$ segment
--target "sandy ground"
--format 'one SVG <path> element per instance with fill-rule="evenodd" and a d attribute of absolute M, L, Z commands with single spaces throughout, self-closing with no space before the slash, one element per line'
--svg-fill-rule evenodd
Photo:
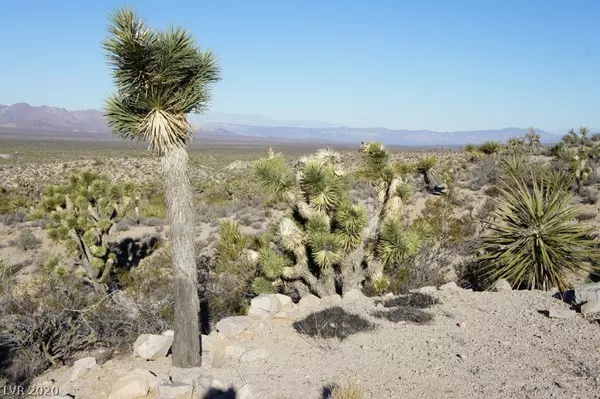
<path fill-rule="evenodd" d="M 257 320 L 253 326 L 237 338 L 249 348 L 267 348 L 267 359 L 243 363 L 238 359 L 211 367 L 219 344 L 225 343 L 216 333 L 206 338 L 203 368 L 186 370 L 172 368 L 170 358 L 148 361 L 126 355 L 110 360 L 102 366 L 97 366 L 72 385 L 76 398 L 106 398 L 112 384 L 129 370 L 136 368 L 148 369 L 168 382 L 170 375 L 174 381 L 186 373 L 212 377 L 227 384 L 238 386 L 251 384 L 255 398 L 274 399 L 296 399 L 321 398 L 324 385 L 332 382 L 359 381 L 364 388 L 367 398 L 600 398 L 600 327 L 578 315 L 571 319 L 551 319 L 541 312 L 551 307 L 568 308 L 565 304 L 551 297 L 550 293 L 537 292 L 477 293 L 461 289 L 455 292 L 440 292 L 442 302 L 427 310 L 434 315 L 434 321 L 424 325 L 395 323 L 379 319 L 370 319 L 379 325 L 375 331 L 356 334 L 342 341 L 314 339 L 298 334 L 292 327 L 290 319 Z M 66 368 L 46 372 L 39 380 L 48 382 L 66 373 Z"/>

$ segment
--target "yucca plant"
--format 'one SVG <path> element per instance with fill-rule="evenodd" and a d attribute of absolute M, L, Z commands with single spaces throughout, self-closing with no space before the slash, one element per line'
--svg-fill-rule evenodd
<path fill-rule="evenodd" d="M 502 150 L 503 146 L 500 142 L 496 141 L 487 141 L 485 142 L 479 146 L 478 150 L 484 154 L 487 155 L 494 155 L 498 153 Z"/>
<path fill-rule="evenodd" d="M 536 133 L 535 128 L 531 127 L 530 127 L 527 134 L 524 137 L 524 142 L 530 151 L 533 151 L 540 146 L 541 142 L 540 139 L 540 135 Z"/>
<path fill-rule="evenodd" d="M 570 205 L 571 195 L 562 183 L 550 184 L 547 178 L 534 177 L 531 189 L 521 178 L 510 176 L 502 181 L 501 200 L 489 225 L 491 232 L 483 237 L 483 248 L 485 252 L 481 259 L 484 266 L 483 276 L 491 281 L 500 278 L 507 279 L 514 287 L 546 290 L 556 287 L 561 291 L 570 288 L 568 272 L 592 271 L 597 254 L 597 242 L 593 235 L 593 229 L 575 222 L 579 209 Z"/>
<path fill-rule="evenodd" d="M 438 162 L 437 157 L 433 156 L 426 156 L 419 162 L 417 166 L 417 170 L 423 177 L 425 183 L 428 188 L 432 188 L 431 185 L 431 178 L 433 173 L 435 169 L 434 169 Z"/>
<path fill-rule="evenodd" d="M 107 122 L 113 133 L 124 138 L 147 142 L 151 150 L 160 155 L 173 254 L 174 291 L 176 295 L 174 310 L 174 321 L 173 365 L 179 367 L 195 367 L 201 365 L 200 329 L 198 315 L 200 311 L 197 270 L 194 255 L 194 214 L 193 197 L 189 178 L 187 146 L 193 135 L 193 128 L 188 119 L 188 114 L 205 111 L 210 98 L 210 85 L 218 81 L 220 72 L 213 54 L 198 47 L 191 33 L 183 28 L 177 27 L 164 31 L 152 30 L 132 9 L 124 8 L 111 14 L 107 37 L 103 44 L 112 72 L 116 93 L 108 98 L 104 106 Z"/>

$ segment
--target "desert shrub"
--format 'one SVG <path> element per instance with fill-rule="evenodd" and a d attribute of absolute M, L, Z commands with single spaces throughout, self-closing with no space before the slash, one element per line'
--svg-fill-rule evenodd
<path fill-rule="evenodd" d="M 364 396 L 364 391 L 361 384 L 357 383 L 352 383 L 344 384 L 335 383 L 326 385 L 323 389 L 322 399 L 362 399 Z"/>
<path fill-rule="evenodd" d="M 486 198 L 482 205 L 477 211 L 475 215 L 476 218 L 482 220 L 488 218 L 496 207 L 495 201 L 491 198 L 487 197 L 489 198 Z"/>
<path fill-rule="evenodd" d="M 456 207 L 447 198 L 441 197 L 427 199 L 425 204 L 425 208 L 422 213 L 422 216 L 415 221 L 430 226 L 431 235 L 434 240 L 441 243 L 444 246 L 450 246 L 465 240 L 474 234 L 476 226 L 471 216 L 467 215 L 459 217 L 455 216 Z"/>
<path fill-rule="evenodd" d="M 22 190 L 16 189 L 10 189 L 0 188 L 0 215 L 14 214 L 19 213 L 27 213 L 31 205 L 30 201 Z"/>
<path fill-rule="evenodd" d="M 77 352 L 99 346 L 103 346 L 113 349 L 122 349 L 131 344 L 140 333 L 156 332 L 155 327 L 162 327 L 153 315 L 145 314 L 145 307 L 138 308 L 136 312 L 116 300 L 115 294 L 101 295 L 78 283 L 78 279 L 73 274 L 59 277 L 54 274 L 41 274 L 33 276 L 26 286 L 16 283 L 13 277 L 15 272 L 0 266 L 2 278 L 0 301 L 0 346 L 8 349 L 8 364 L 0 373 L 15 383 L 26 385 L 34 377 L 50 366 L 63 364 L 71 359 Z"/>
<path fill-rule="evenodd" d="M 17 247 L 24 251 L 28 251 L 33 250 L 38 248 L 42 246 L 42 241 L 29 229 L 25 229 L 20 232 L 15 242 Z"/>
<path fill-rule="evenodd" d="M 445 263 L 448 258 L 448 254 L 443 252 L 439 246 L 429 247 L 423 250 L 402 268 L 393 269 L 389 271 L 390 279 L 389 291 L 398 294 L 405 294 L 411 290 L 425 286 L 438 286 L 445 283 L 444 269 L 447 265 Z"/>
<path fill-rule="evenodd" d="M 293 327 L 298 333 L 312 337 L 325 339 L 332 338 L 343 340 L 356 333 L 372 331 L 376 328 L 375 325 L 359 315 L 347 312 L 343 308 L 336 306 L 312 313 L 304 318 L 293 323 Z"/>
<path fill-rule="evenodd" d="M 486 271 L 482 274 L 491 280 L 505 278 L 514 286 L 523 288 L 548 290 L 553 287 L 564 290 L 570 287 L 568 272 L 592 271 L 593 262 L 597 257 L 597 242 L 593 235 L 593 229 L 573 222 L 581 210 L 570 205 L 571 194 L 564 185 L 548 183 L 542 176 L 535 179 L 533 188 L 529 188 L 524 181 L 510 176 L 503 182 L 501 190 L 502 194 L 500 205 L 494 214 L 495 220 L 489 222 L 491 233 L 483 237 L 483 248 L 486 253 L 480 258 Z"/>
<path fill-rule="evenodd" d="M 478 151 L 479 151 L 486 155 L 492 155 L 497 154 L 502 151 L 503 147 L 503 146 L 500 142 L 496 141 L 487 141 L 485 142 L 479 146 Z"/>
<path fill-rule="evenodd" d="M 590 187 L 585 187 L 580 190 L 580 194 L 583 203 L 592 204 L 596 204 L 600 198 L 600 193 L 597 189 Z"/>
<path fill-rule="evenodd" d="M 471 168 L 472 177 L 469 183 L 469 187 L 474 191 L 479 191 L 483 186 L 490 185 L 496 185 L 500 176 L 502 175 L 502 170 L 497 159 L 490 157 L 486 157 L 479 162 L 475 167 Z"/>
<path fill-rule="evenodd" d="M 8 226 L 15 226 L 16 224 L 25 222 L 29 219 L 28 218 L 26 214 L 21 212 L 17 212 L 19 213 L 0 214 L 0 223 L 5 225 Z"/>

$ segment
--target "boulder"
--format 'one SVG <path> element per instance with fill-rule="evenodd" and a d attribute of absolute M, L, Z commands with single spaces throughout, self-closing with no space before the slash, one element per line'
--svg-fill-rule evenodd
<path fill-rule="evenodd" d="M 279 301 L 282 308 L 285 307 L 294 305 L 293 304 L 292 298 L 286 295 L 280 294 L 273 294 L 276 296 Z"/>
<path fill-rule="evenodd" d="M 499 279 L 494 283 L 493 287 L 493 291 L 500 292 L 505 292 L 512 291 L 512 288 L 510 284 L 507 280 L 503 279 Z"/>
<path fill-rule="evenodd" d="M 576 288 L 573 293 L 574 295 L 574 302 L 577 304 L 581 304 L 587 302 L 600 302 L 600 283 L 589 283 L 591 284 L 586 284 Z"/>
<path fill-rule="evenodd" d="M 147 370 L 135 369 L 117 381 L 113 386 L 109 394 L 108 399 L 135 399 L 147 395 L 150 389 L 157 387 L 160 381 L 156 376 Z"/>
<path fill-rule="evenodd" d="M 194 387 L 190 384 L 175 383 L 173 384 L 162 384 L 157 387 L 157 394 L 156 399 L 192 399 L 193 395 Z"/>
<path fill-rule="evenodd" d="M 271 314 L 275 314 L 280 310 L 282 305 L 279 299 L 274 293 L 270 295 L 261 295 L 252 299 L 250 306 L 251 311 L 253 308 L 263 310 Z"/>
<path fill-rule="evenodd" d="M 162 335 L 172 337 L 174 337 L 174 331 L 172 330 L 167 330 L 163 332 Z"/>
<path fill-rule="evenodd" d="M 298 307 L 300 311 L 317 308 L 321 306 L 321 299 L 314 295 L 310 294 L 301 298 L 301 299 L 298 304 Z"/>
<path fill-rule="evenodd" d="M 169 335 L 147 334 L 141 334 L 133 345 L 133 355 L 141 358 L 154 360 L 159 358 L 166 357 L 173 342 L 174 337 Z"/>
<path fill-rule="evenodd" d="M 233 338 L 243 332 L 251 326 L 253 322 L 252 318 L 248 316 L 233 316 L 221 320 L 216 324 L 216 328 L 219 333 L 229 338 Z"/>
<path fill-rule="evenodd" d="M 266 319 L 270 317 L 271 315 L 268 311 L 263 309 L 252 307 L 250 307 L 247 314 L 248 316 L 259 319 Z"/>

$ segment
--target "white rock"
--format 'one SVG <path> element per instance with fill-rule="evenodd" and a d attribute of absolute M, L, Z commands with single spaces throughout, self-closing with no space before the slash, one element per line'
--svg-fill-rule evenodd
<path fill-rule="evenodd" d="M 322 299 L 323 303 L 329 306 L 341 306 L 342 304 L 342 298 L 340 295 L 334 294 L 335 295 L 324 296 Z"/>
<path fill-rule="evenodd" d="M 87 357 L 78 360 L 74 362 L 73 366 L 70 371 L 69 380 L 71 383 L 77 379 L 82 376 L 86 373 L 93 367 L 97 364 L 95 357 Z"/>
<path fill-rule="evenodd" d="M 590 314 L 596 313 L 600 313 L 600 302 L 593 301 L 589 301 L 581 305 L 581 313 L 585 315 Z"/>
<path fill-rule="evenodd" d="M 241 387 L 241 388 L 237 390 L 236 395 L 236 399 L 252 399 L 254 398 L 253 391 L 251 385 L 245 385 Z"/>
<path fill-rule="evenodd" d="M 278 299 L 282 308 L 288 306 L 293 305 L 293 302 L 291 297 L 281 294 L 274 294 Z"/>
<path fill-rule="evenodd" d="M 291 303 L 283 306 L 282 307 L 278 313 L 278 314 L 285 313 L 289 314 L 298 311 L 298 305 L 294 304 L 295 303 Z"/>
<path fill-rule="evenodd" d="M 408 291 L 411 293 L 431 294 L 437 292 L 437 288 L 434 286 L 426 286 L 422 287 Z"/>
<path fill-rule="evenodd" d="M 147 395 L 150 389 L 157 387 L 160 381 L 159 379 L 147 370 L 136 369 L 120 379 L 114 384 L 108 397 L 108 399 L 135 399 Z"/>
<path fill-rule="evenodd" d="M 162 335 L 172 337 L 174 337 L 174 330 L 167 330 L 163 332 Z"/>
<path fill-rule="evenodd" d="M 210 382 L 210 387 L 213 388 L 223 391 L 225 391 L 229 390 L 230 386 L 218 380 L 214 379 Z"/>
<path fill-rule="evenodd" d="M 461 289 L 454 281 L 450 281 L 452 282 L 449 282 L 440 286 L 439 289 L 441 291 L 457 291 Z"/>
<path fill-rule="evenodd" d="M 228 338 L 232 338 L 242 333 L 252 325 L 253 321 L 252 317 L 246 316 L 233 316 L 220 320 L 216 325 L 216 330 L 221 334 Z"/>
<path fill-rule="evenodd" d="M 304 310 L 318 308 L 321 304 L 322 300 L 314 295 L 310 294 L 301 298 L 300 302 L 299 300 L 298 307 L 300 311 Z"/>
<path fill-rule="evenodd" d="M 248 316 L 258 319 L 259 319 L 263 320 L 268 318 L 272 315 L 268 311 L 263 309 L 252 307 L 250 307 L 248 311 Z"/>
<path fill-rule="evenodd" d="M 146 359 L 158 359 L 166 356 L 173 342 L 173 336 L 152 334 L 141 334 L 133 345 L 133 355 L 139 357 Z"/>
<path fill-rule="evenodd" d="M 590 283 L 578 287 L 573 291 L 575 303 L 580 304 L 586 302 L 600 302 L 600 283 Z"/>
<path fill-rule="evenodd" d="M 507 280 L 503 279 L 499 279 L 494 283 L 493 287 L 493 291 L 500 292 L 505 292 L 512 291 L 512 288 L 510 284 Z"/>
<path fill-rule="evenodd" d="M 280 309 L 282 305 L 279 299 L 274 293 L 270 295 L 261 295 L 252 299 L 251 302 L 250 308 L 261 309 L 266 311 L 271 314 L 277 313 Z"/>
<path fill-rule="evenodd" d="M 224 352 L 227 358 L 235 359 L 235 360 L 239 359 L 242 355 L 247 349 L 247 345 L 244 343 L 239 341 L 235 341 L 228 345 L 224 348 Z"/>
<path fill-rule="evenodd" d="M 176 384 L 162 384 L 157 387 L 157 395 L 156 399 L 192 399 L 194 387 L 190 384 L 174 383 Z"/>
<path fill-rule="evenodd" d="M 389 292 L 385 294 L 385 296 L 386 298 L 390 298 L 394 297 L 394 294 L 391 292 Z"/>
<path fill-rule="evenodd" d="M 576 316 L 576 312 L 572 310 L 567 309 L 551 308 L 548 311 L 548 317 L 553 318 L 568 319 L 573 318 Z"/>
<path fill-rule="evenodd" d="M 241 355 L 240 360 L 240 361 L 245 362 L 252 362 L 265 359 L 268 357 L 268 351 L 264 348 L 256 348 L 258 349 L 254 349 L 246 351 Z"/>

